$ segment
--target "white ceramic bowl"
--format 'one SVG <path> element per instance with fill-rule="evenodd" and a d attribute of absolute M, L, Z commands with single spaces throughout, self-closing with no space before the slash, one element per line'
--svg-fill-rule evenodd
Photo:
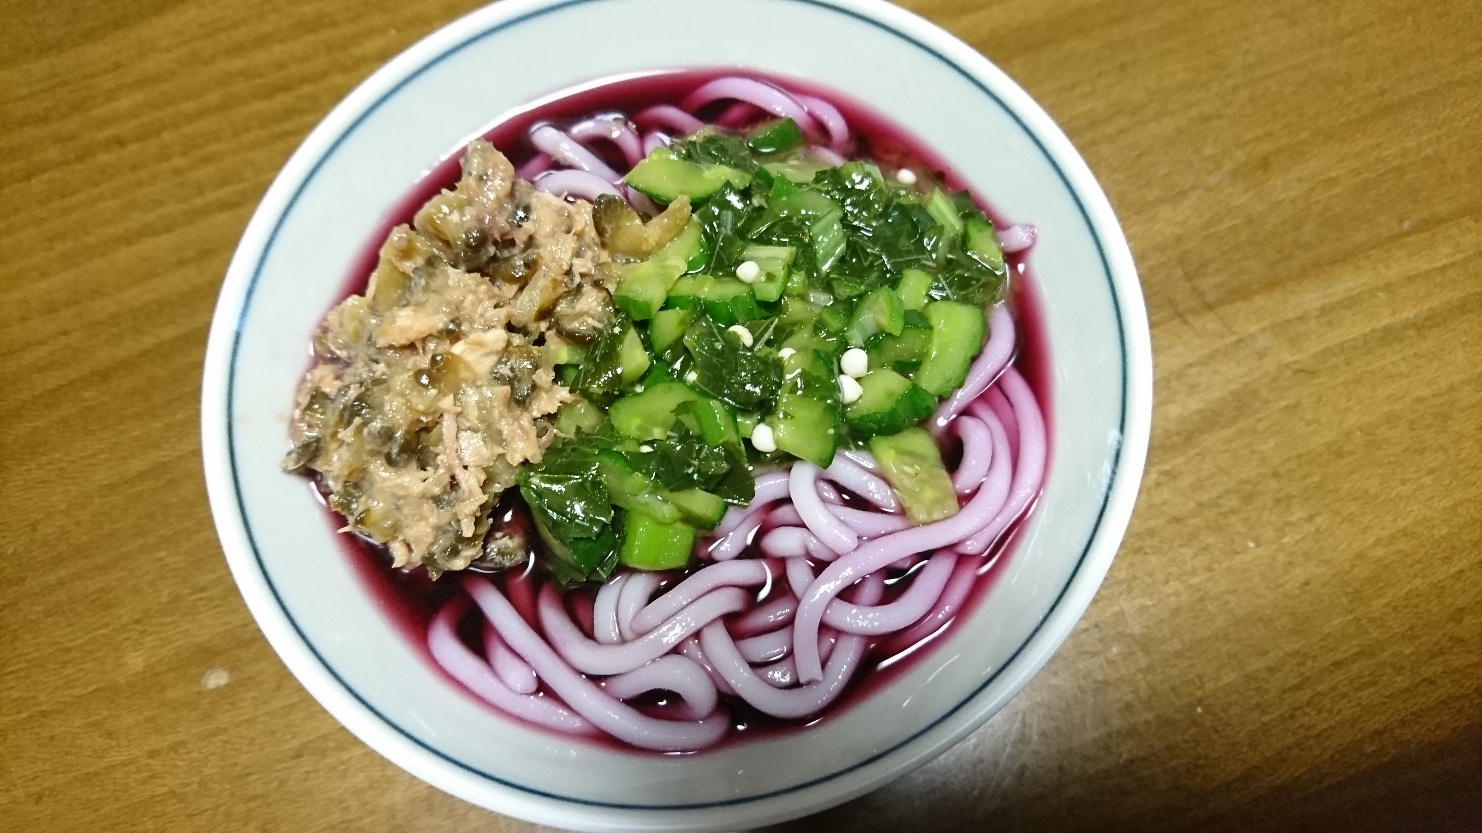
<path fill-rule="evenodd" d="M 727 830 L 796 817 L 855 797 L 930 759 L 972 731 L 1019 691 L 1064 640 L 1101 583 L 1124 533 L 1143 468 L 1151 410 L 1151 359 L 1145 311 L 1130 254 L 1108 202 L 1070 143 L 1029 96 L 979 54 L 937 27 L 893 6 L 861 0 L 508 0 L 458 20 L 411 47 L 357 88 L 312 132 L 278 176 L 250 221 L 227 274 L 211 330 L 202 390 L 203 453 L 212 509 L 232 572 L 263 633 L 300 681 L 348 729 L 411 774 L 478 805 L 545 824 L 578 829 Z M 1046 488 L 1021 544 L 983 602 L 929 657 L 874 696 L 816 727 L 711 753 L 674 758 L 577 745 L 499 717 L 432 672 L 380 612 L 337 547 L 333 532 L 302 479 L 280 472 L 288 412 L 313 330 L 342 287 L 350 262 L 388 212 L 428 170 L 507 113 L 554 91 L 604 77 L 647 70 L 736 65 L 804 79 L 865 102 L 919 136 L 1007 218 L 1036 225 L 1040 237 L 1032 256 L 1053 363 L 1051 462 Z"/>

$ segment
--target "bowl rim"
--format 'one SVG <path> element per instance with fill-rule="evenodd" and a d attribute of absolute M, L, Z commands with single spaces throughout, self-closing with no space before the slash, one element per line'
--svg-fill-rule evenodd
<path fill-rule="evenodd" d="M 1084 215 L 1111 284 L 1124 366 L 1120 446 L 1114 455 L 1105 499 L 1089 540 L 1067 583 L 1022 645 L 957 706 L 899 743 L 851 766 L 781 790 L 726 801 L 670 806 L 616 804 L 549 793 L 477 770 L 410 735 L 366 701 L 334 671 L 302 633 L 259 565 L 255 542 L 242 514 L 232 440 L 233 377 L 243 318 L 268 249 L 300 192 L 331 153 L 376 107 L 433 64 L 494 32 L 560 9 L 589 4 L 597 0 L 508 0 L 470 12 L 417 41 L 363 81 L 317 124 L 279 172 L 252 215 L 230 263 L 213 316 L 203 370 L 201 411 L 202 455 L 211 510 L 230 570 L 254 619 L 277 654 L 316 701 L 353 734 L 393 763 L 424 781 L 478 805 L 547 823 L 594 823 L 593 809 L 689 815 L 715 808 L 765 804 L 785 795 L 806 796 L 833 781 L 846 787 L 806 802 L 803 812 L 846 801 L 926 762 L 976 729 L 1020 691 L 1058 649 L 1084 613 L 1114 559 L 1128 525 L 1144 469 L 1151 423 L 1153 361 L 1145 305 L 1126 239 L 1107 198 L 1082 158 L 1044 110 L 989 60 L 935 24 L 881 0 L 790 0 L 838 11 L 903 38 L 935 56 L 999 104 L 1039 147 Z M 800 814 L 794 807 L 755 818 L 774 821 Z M 877 770 L 851 784 L 842 777 L 868 768 Z M 526 795 L 513 806 L 504 793 L 510 789 Z M 983 700 L 984 691 L 996 684 L 1002 687 L 996 696 Z M 925 738 L 944 723 L 953 724 L 945 734 Z M 449 766 L 474 777 L 453 777 Z"/>

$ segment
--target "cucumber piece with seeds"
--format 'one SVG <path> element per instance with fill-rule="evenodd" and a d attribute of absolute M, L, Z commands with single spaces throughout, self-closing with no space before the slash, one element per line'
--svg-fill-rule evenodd
<path fill-rule="evenodd" d="M 903 328 L 898 335 L 881 334 L 872 339 L 866 347 L 870 368 L 891 368 L 902 374 L 914 374 L 929 353 L 932 335 L 930 324 L 924 314 L 908 311 Z"/>
<path fill-rule="evenodd" d="M 599 454 L 599 463 L 602 480 L 607 489 L 613 504 L 631 512 L 641 512 L 657 520 L 665 522 L 676 522 L 683 518 L 679 508 L 665 498 L 649 479 L 642 474 L 633 470 L 616 452 L 607 451 Z"/>
<path fill-rule="evenodd" d="M 918 524 L 933 522 L 955 515 L 959 509 L 957 497 L 935 441 L 923 427 L 913 427 L 892 435 L 875 436 L 869 440 L 869 447 L 880 466 L 881 472 L 900 500 L 908 518 Z"/>
<path fill-rule="evenodd" d="M 565 436 L 573 436 L 580 432 L 592 432 L 601 427 L 604 417 L 602 410 L 581 396 L 561 406 L 556 421 L 556 431 Z"/>
<path fill-rule="evenodd" d="M 705 529 L 713 529 L 721 520 L 729 506 L 722 498 L 705 490 L 694 488 L 681 491 L 665 493 L 667 500 L 680 510 L 686 522 Z"/>
<path fill-rule="evenodd" d="M 691 407 L 690 413 L 693 418 L 702 438 L 711 445 L 740 444 L 741 437 L 734 414 L 722 402 L 706 397 L 698 397 Z"/>
<path fill-rule="evenodd" d="M 701 304 L 708 315 L 718 323 L 724 326 L 744 323 L 762 318 L 764 314 L 750 285 L 736 278 L 712 277 L 711 282 L 700 291 Z"/>
<path fill-rule="evenodd" d="M 964 231 L 964 248 L 998 273 L 1004 272 L 1004 255 L 993 225 L 989 220 L 975 218 L 966 223 Z"/>
<path fill-rule="evenodd" d="M 665 302 L 665 307 L 677 309 L 694 309 L 702 306 L 704 295 L 715 279 L 708 274 L 684 275 L 676 281 L 671 287 Z"/>
<path fill-rule="evenodd" d="M 773 417 L 769 420 L 778 449 L 826 469 L 832 462 L 839 439 L 840 408 L 837 377 L 830 357 L 817 350 L 798 350 L 783 360 L 783 382 Z"/>
<path fill-rule="evenodd" d="M 789 246 L 769 246 L 753 244 L 745 248 L 741 255 L 742 259 L 757 262 L 763 277 L 751 285 L 752 289 L 758 300 L 766 302 L 775 302 L 781 297 L 791 272 L 791 266 L 797 250 Z"/>
<path fill-rule="evenodd" d="M 640 337 L 635 329 L 630 328 L 625 335 L 618 356 L 621 369 L 620 380 L 624 387 L 634 384 L 642 378 L 651 365 L 652 360 Z"/>

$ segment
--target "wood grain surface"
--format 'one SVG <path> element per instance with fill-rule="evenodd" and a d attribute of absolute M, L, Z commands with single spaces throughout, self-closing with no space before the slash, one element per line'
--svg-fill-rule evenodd
<path fill-rule="evenodd" d="M 1482 35 L 1482 3 L 1460 2 L 1157 0 L 917 0 L 908 5 L 967 40 L 1015 77 L 1058 120 L 1097 173 L 1127 229 L 1151 309 L 1157 402 L 1148 472 L 1129 534 L 1101 592 L 1063 649 L 1007 709 L 943 757 L 874 794 L 779 830 L 1482 830 Z M 211 308 L 235 242 L 271 178 L 314 124 L 357 82 L 420 36 L 473 7 L 467 0 L 313 2 L 134 0 L 6 3 L 0 9 L 0 777 L 0 830 L 526 831 L 537 828 L 473 808 L 406 775 L 341 729 L 290 676 L 253 624 L 226 570 L 205 502 L 198 443 L 199 376 Z"/>

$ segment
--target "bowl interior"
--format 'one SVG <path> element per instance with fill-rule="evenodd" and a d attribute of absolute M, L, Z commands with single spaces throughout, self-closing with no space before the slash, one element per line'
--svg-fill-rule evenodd
<path fill-rule="evenodd" d="M 929 757 L 986 719 L 1043 664 L 1087 605 L 1121 538 L 1141 470 L 1150 404 L 1146 326 L 1129 255 L 1105 199 L 1064 137 L 1024 93 L 968 48 L 903 11 L 871 3 L 687 0 L 506 3 L 474 13 L 416 45 L 363 84 L 305 141 L 258 208 L 231 266 L 213 325 L 203 401 L 203 438 L 212 505 L 234 575 L 265 634 L 299 679 L 345 725 L 400 766 L 466 800 L 545 823 L 593 829 L 635 826 L 723 828 L 783 818 L 842 801 Z M 862 101 L 915 134 L 1006 218 L 1036 225 L 1040 238 L 1030 258 L 1051 356 L 1051 466 L 1041 504 L 984 600 L 931 655 L 869 699 L 806 730 L 713 753 L 663 757 L 576 744 L 501 717 L 450 684 L 392 627 L 342 553 L 324 511 L 302 479 L 279 471 L 295 384 L 306 367 L 308 342 L 322 314 L 340 298 L 352 262 L 380 223 L 428 170 L 508 113 L 564 88 L 614 76 L 666 68 L 743 66 L 804 80 Z"/>

